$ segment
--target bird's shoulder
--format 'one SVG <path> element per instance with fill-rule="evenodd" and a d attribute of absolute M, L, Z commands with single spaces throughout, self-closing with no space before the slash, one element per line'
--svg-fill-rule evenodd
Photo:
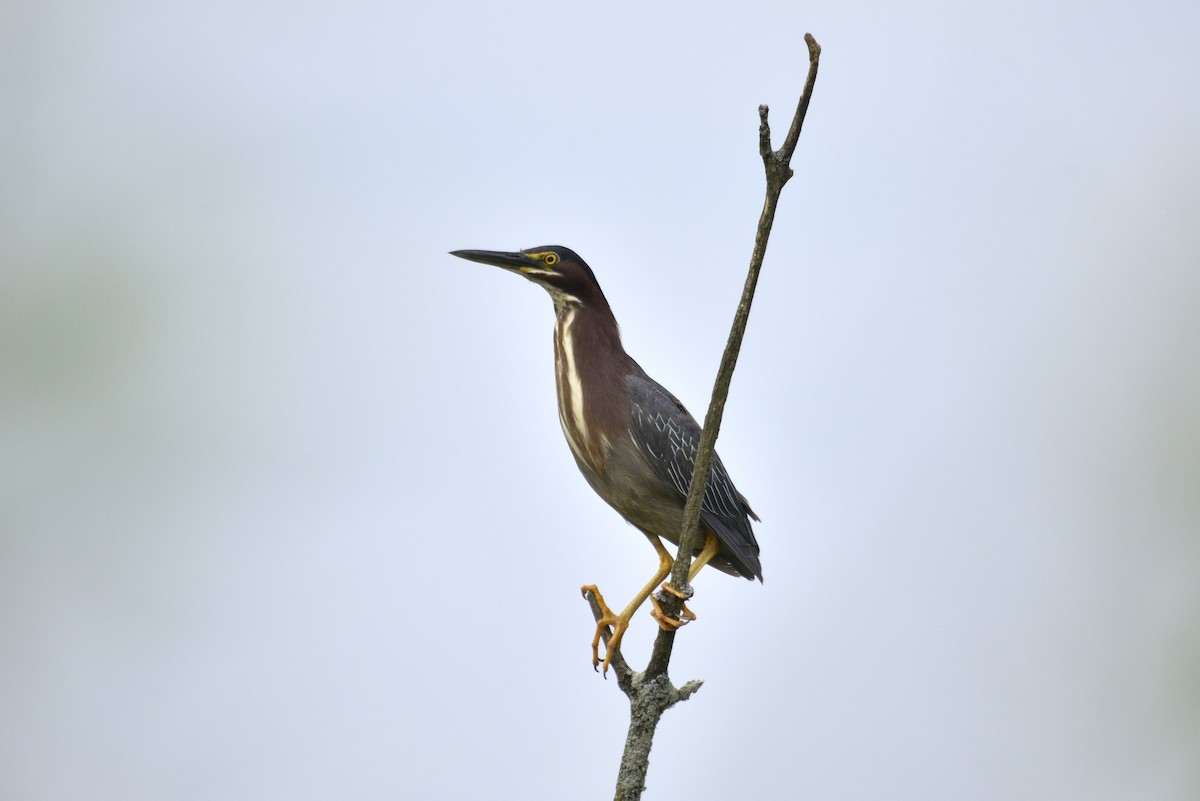
<path fill-rule="evenodd" d="M 660 427 L 674 427 L 698 437 L 700 430 L 699 424 L 679 399 L 668 390 L 639 368 L 636 372 L 631 373 L 627 379 L 631 404 L 634 408 L 634 414 L 643 416 L 645 422 L 652 423 Z"/>

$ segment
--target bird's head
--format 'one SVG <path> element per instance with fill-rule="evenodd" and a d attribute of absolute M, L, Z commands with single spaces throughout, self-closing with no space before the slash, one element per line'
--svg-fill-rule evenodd
<path fill-rule="evenodd" d="M 540 246 L 516 252 L 505 252 L 478 250 L 452 250 L 451 255 L 468 260 L 500 267 L 523 276 L 546 289 L 553 299 L 556 309 L 561 309 L 568 304 L 588 305 L 595 298 L 604 298 L 592 269 L 573 251 L 562 246 Z"/>

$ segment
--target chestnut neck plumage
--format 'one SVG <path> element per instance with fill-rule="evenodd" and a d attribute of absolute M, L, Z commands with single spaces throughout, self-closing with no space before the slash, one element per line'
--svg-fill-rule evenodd
<path fill-rule="evenodd" d="M 600 287 L 592 285 L 583 297 L 553 292 L 557 316 L 554 337 L 556 376 L 560 422 L 567 440 L 577 460 L 599 474 L 606 472 L 609 445 L 627 432 L 630 418 L 627 376 L 637 368 L 622 346 L 618 326 Z"/>

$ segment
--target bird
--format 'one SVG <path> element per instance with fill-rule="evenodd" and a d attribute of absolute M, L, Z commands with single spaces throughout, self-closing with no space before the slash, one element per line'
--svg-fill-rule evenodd
<path fill-rule="evenodd" d="M 654 575 L 619 614 L 614 614 L 595 585 L 584 585 L 583 593 L 592 592 L 601 610 L 592 642 L 592 667 L 600 666 L 599 643 L 606 626 L 614 627 L 602 662 L 605 675 L 634 614 L 649 598 L 654 608 L 652 614 L 663 630 L 676 628 L 696 616 L 685 607 L 680 619 L 666 615 L 651 594 L 671 571 L 674 558 L 661 542 L 663 538 L 677 546 L 701 432 L 700 425 L 675 396 L 647 374 L 624 350 L 617 321 L 591 267 L 571 249 L 560 246 L 541 246 L 518 251 L 454 250 L 449 255 L 507 270 L 528 279 L 549 292 L 556 314 L 553 341 L 559 423 L 579 470 L 596 493 L 651 542 L 660 560 Z M 699 536 L 688 582 L 707 564 L 728 575 L 762 581 L 760 550 L 750 520 L 760 521 L 743 495 L 737 490 L 719 456 L 714 453 L 700 513 Z M 681 596 L 669 583 L 662 588 Z"/>

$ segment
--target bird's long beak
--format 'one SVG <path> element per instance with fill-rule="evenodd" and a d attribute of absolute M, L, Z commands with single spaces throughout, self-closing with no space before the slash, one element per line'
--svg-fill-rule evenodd
<path fill-rule="evenodd" d="M 517 252 L 504 252 L 480 250 L 457 250 L 449 253 L 460 258 L 476 262 L 500 267 L 506 269 L 516 271 L 533 266 L 534 261 L 524 254 Z"/>

